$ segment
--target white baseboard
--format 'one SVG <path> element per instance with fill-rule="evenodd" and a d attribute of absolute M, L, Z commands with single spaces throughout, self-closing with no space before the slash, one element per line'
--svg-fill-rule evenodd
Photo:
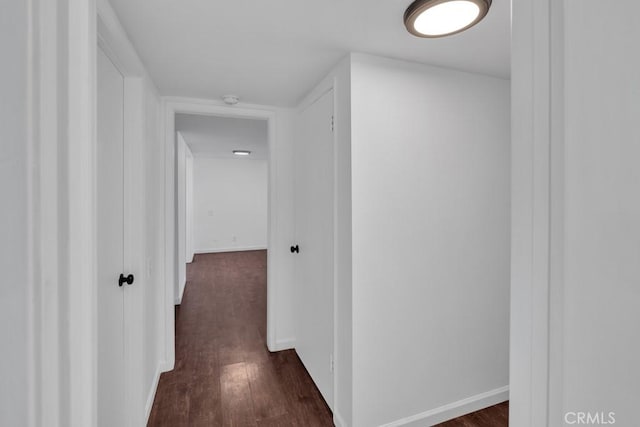
<path fill-rule="evenodd" d="M 265 246 L 248 246 L 244 247 L 232 247 L 222 248 L 200 249 L 196 250 L 194 254 L 202 254 L 212 253 L 231 252 L 250 251 L 261 250 L 265 250 L 268 248 Z"/>
<path fill-rule="evenodd" d="M 145 425 L 147 425 L 149 420 L 150 415 L 153 405 L 158 386 L 161 373 L 163 372 L 162 363 L 159 363 L 155 373 L 152 385 L 147 398 L 145 409 Z"/>
<path fill-rule="evenodd" d="M 186 288 L 186 281 L 185 284 L 181 287 L 178 288 L 178 294 L 174 302 L 174 305 L 180 305 L 183 298 L 184 292 Z"/>
<path fill-rule="evenodd" d="M 505 386 L 500 388 L 483 393 L 424 412 L 385 424 L 379 427 L 419 427 L 432 426 L 436 424 L 486 408 L 505 401 L 509 399 L 509 387 Z"/>
<path fill-rule="evenodd" d="M 347 427 L 347 425 L 344 421 L 339 413 L 335 412 L 333 414 L 333 421 L 335 426 L 338 427 Z"/>
<path fill-rule="evenodd" d="M 170 364 L 163 360 L 160 364 L 158 368 L 161 374 L 162 373 L 171 371 L 174 369 L 174 365 L 172 364 Z"/>
<path fill-rule="evenodd" d="M 283 339 L 277 340 L 272 348 L 269 348 L 269 351 L 274 352 L 292 349 L 295 347 L 295 338 L 285 338 L 287 339 Z"/>

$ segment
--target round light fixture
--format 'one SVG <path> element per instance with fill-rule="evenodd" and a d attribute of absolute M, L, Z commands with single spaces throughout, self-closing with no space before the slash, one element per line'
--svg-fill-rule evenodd
<path fill-rule="evenodd" d="M 475 25 L 485 17 L 489 10 L 492 0 L 416 0 L 407 9 L 404 16 L 405 26 L 410 33 L 416 36 L 426 38 L 437 38 L 455 34 L 463 31 Z"/>
<path fill-rule="evenodd" d="M 247 156 L 251 154 L 251 151 L 245 150 L 233 150 L 233 154 L 237 156 Z"/>
<path fill-rule="evenodd" d="M 225 103 L 229 105 L 234 105 L 238 103 L 239 101 L 239 96 L 230 94 L 228 95 L 224 95 L 222 98 Z"/>

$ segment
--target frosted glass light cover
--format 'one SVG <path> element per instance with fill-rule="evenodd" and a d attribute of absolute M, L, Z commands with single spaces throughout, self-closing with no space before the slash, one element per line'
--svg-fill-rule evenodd
<path fill-rule="evenodd" d="M 474 25 L 482 19 L 486 14 L 491 4 L 491 0 L 417 0 L 408 8 L 405 14 L 405 24 L 408 30 L 413 34 L 420 37 L 433 38 L 454 34 L 464 30 Z"/>

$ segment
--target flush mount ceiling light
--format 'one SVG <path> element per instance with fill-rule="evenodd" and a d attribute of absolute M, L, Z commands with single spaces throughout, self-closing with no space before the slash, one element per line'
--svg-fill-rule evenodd
<path fill-rule="evenodd" d="M 233 150 L 233 154 L 237 156 L 247 156 L 251 154 L 251 151 L 243 150 Z"/>
<path fill-rule="evenodd" d="M 475 25 L 485 17 L 493 0 L 416 0 L 407 9 L 404 16 L 405 26 L 410 33 L 416 36 L 426 38 L 437 38 L 455 34 L 463 31 Z"/>
<path fill-rule="evenodd" d="M 222 98 L 225 103 L 229 105 L 234 105 L 238 103 L 239 101 L 239 96 L 231 94 L 227 95 L 224 95 Z"/>

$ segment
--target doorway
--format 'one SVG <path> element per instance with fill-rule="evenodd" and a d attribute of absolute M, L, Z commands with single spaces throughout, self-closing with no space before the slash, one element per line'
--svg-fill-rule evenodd
<path fill-rule="evenodd" d="M 176 118 L 182 115 L 224 119 L 247 119 L 266 123 L 267 138 L 265 158 L 267 162 L 267 225 L 266 248 L 269 255 L 267 261 L 267 296 L 266 343 L 269 350 L 274 351 L 290 348 L 287 342 L 278 341 L 276 331 L 276 314 L 279 310 L 277 297 L 279 282 L 276 278 L 283 262 L 282 251 L 275 250 L 274 242 L 281 240 L 278 226 L 279 214 L 277 204 L 275 155 L 277 142 L 276 135 L 276 111 L 239 106 L 232 107 L 213 101 L 191 100 L 179 98 L 165 98 L 165 152 L 166 156 L 165 169 L 165 205 L 167 222 L 166 227 L 168 231 L 165 249 L 168 259 L 174 261 L 166 263 L 167 277 L 172 278 L 166 291 L 174 301 L 180 287 L 182 265 L 185 265 L 184 270 L 186 280 L 186 241 L 179 233 L 178 214 L 177 209 L 179 205 L 177 186 L 177 175 L 176 160 L 179 155 L 177 141 Z M 169 357 L 169 365 L 175 365 L 175 340 L 173 327 L 169 327 L 166 331 L 167 353 Z M 167 316 L 173 326 L 173 308 Z M 184 254 L 180 250 L 181 240 L 185 248 Z M 208 208 L 204 214 L 209 215 Z"/>
<path fill-rule="evenodd" d="M 186 270 L 196 254 L 267 250 L 268 220 L 268 120 L 223 117 L 187 114 L 176 114 L 176 183 L 178 238 L 178 281 L 176 304 L 180 304 L 187 278 Z"/>

